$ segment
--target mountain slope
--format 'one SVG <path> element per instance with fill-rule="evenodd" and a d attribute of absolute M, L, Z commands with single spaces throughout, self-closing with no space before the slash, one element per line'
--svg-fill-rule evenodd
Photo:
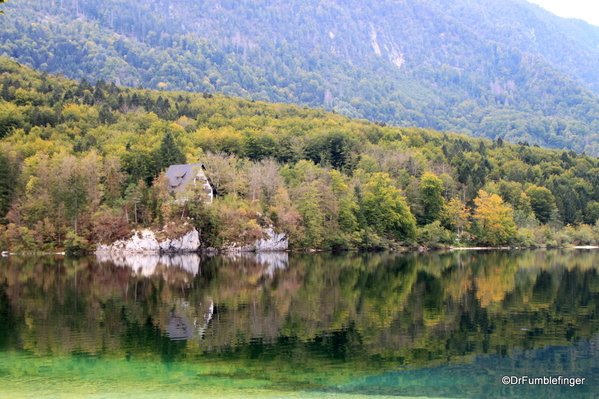
<path fill-rule="evenodd" d="M 588 155 L 538 148 L 415 128 L 382 127 L 371 122 L 290 104 L 271 104 L 218 95 L 127 88 L 100 81 L 93 85 L 35 71 L 0 57 L 0 247 L 14 251 L 65 248 L 76 251 L 127 236 L 133 228 L 157 227 L 173 238 L 185 233 L 190 222 L 202 231 L 202 243 L 215 249 L 229 242 L 252 241 L 262 237 L 261 228 L 272 227 L 288 233 L 292 245 L 299 248 L 384 248 L 397 243 L 432 245 L 510 245 L 521 246 L 578 244 L 587 245 L 599 242 L 599 206 L 599 160 Z M 201 192 L 170 193 L 163 172 L 169 164 L 204 163 L 218 196 L 209 207 L 204 205 Z"/>
<path fill-rule="evenodd" d="M 222 93 L 260 100 L 279 101 L 321 107 L 351 116 L 398 125 L 408 125 L 454 131 L 475 136 L 528 142 L 552 148 L 567 148 L 599 156 L 599 138 L 596 119 L 599 114 L 599 102 L 593 90 L 599 90 L 599 73 L 591 66 L 599 63 L 599 29 L 581 21 L 561 19 L 525 1 L 471 0 L 339 1 L 299 0 L 284 2 L 269 0 L 248 2 L 224 1 L 159 0 L 149 4 L 134 0 L 70 2 L 56 0 L 39 4 L 33 0 L 24 0 L 16 4 L 7 3 L 5 16 L 0 20 L 0 53 L 33 67 L 91 81 L 102 79 L 132 86 L 143 85 L 150 88 Z"/>

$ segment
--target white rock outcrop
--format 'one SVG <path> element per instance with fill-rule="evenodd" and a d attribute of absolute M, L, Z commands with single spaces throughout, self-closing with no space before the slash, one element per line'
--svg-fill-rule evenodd
<path fill-rule="evenodd" d="M 277 233 L 271 228 L 263 229 L 263 231 L 269 238 L 265 239 L 261 239 L 254 243 L 254 250 L 259 251 L 275 251 L 286 250 L 288 249 L 289 241 L 285 233 Z"/>
<path fill-rule="evenodd" d="M 194 228 L 193 230 L 187 233 L 181 237 L 177 239 L 167 239 L 159 243 L 160 247 L 160 252 L 197 252 L 199 249 L 201 244 L 199 234 L 199 232 Z"/>
<path fill-rule="evenodd" d="M 177 239 L 170 239 L 160 240 L 156 237 L 156 233 L 148 229 L 134 232 L 131 238 L 118 240 L 109 245 L 97 245 L 96 254 L 105 253 L 165 253 L 188 252 L 195 252 L 199 250 L 201 244 L 198 231 L 194 229 Z"/>
<path fill-rule="evenodd" d="M 194 229 L 177 239 L 166 239 L 162 240 L 158 239 L 156 233 L 148 229 L 137 231 L 136 230 L 130 238 L 118 240 L 109 245 L 97 245 L 96 254 L 118 253 L 129 254 L 151 254 L 174 253 L 186 253 L 199 251 L 201 245 L 200 238 L 198 231 Z M 241 252 L 249 252 L 284 251 L 288 249 L 289 241 L 285 233 L 277 233 L 271 228 L 267 228 L 262 230 L 266 237 L 250 244 L 244 245 L 235 242 L 225 244 L 221 249 L 209 248 L 208 251 Z"/>

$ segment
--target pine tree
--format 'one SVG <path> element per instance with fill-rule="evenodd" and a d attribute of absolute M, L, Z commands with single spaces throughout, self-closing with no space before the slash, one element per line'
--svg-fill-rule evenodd
<path fill-rule="evenodd" d="M 156 163 L 159 167 L 159 170 L 165 170 L 168 166 L 173 165 L 182 164 L 186 163 L 186 158 L 182 151 L 176 143 L 172 134 L 170 131 L 167 131 L 164 137 L 158 150 Z"/>
<path fill-rule="evenodd" d="M 0 152 L 0 221 L 4 218 L 10 207 L 10 203 L 12 195 L 16 181 L 15 170 L 11 167 L 10 162 L 7 156 L 2 152 Z"/>

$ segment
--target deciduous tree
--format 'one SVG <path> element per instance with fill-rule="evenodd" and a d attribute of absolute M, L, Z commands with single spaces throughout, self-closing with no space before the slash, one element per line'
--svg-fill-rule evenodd
<path fill-rule="evenodd" d="M 420 179 L 420 195 L 423 206 L 423 214 L 421 218 L 422 224 L 426 225 L 434 221 L 439 219 L 444 202 L 443 194 L 443 184 L 442 180 L 430 172 L 425 172 Z"/>
<path fill-rule="evenodd" d="M 378 234 L 389 238 L 401 240 L 410 239 L 414 239 L 416 235 L 416 223 L 414 215 L 411 213 L 400 191 L 392 185 L 392 181 L 386 173 L 375 173 L 371 177 L 369 182 L 365 184 L 364 189 L 363 206 L 368 225 L 372 226 Z"/>
<path fill-rule="evenodd" d="M 556 209 L 555 198 L 549 189 L 533 185 L 526 190 L 526 194 L 530 199 L 530 204 L 538 220 L 544 224 L 550 220 L 553 210 Z"/>
<path fill-rule="evenodd" d="M 479 242 L 486 245 L 495 246 L 503 245 L 508 243 L 510 239 L 514 237 L 516 233 L 516 226 L 513 217 L 513 212 L 511 208 L 503 202 L 500 196 L 496 194 L 490 194 L 483 190 L 479 190 L 478 196 L 474 201 L 476 207 L 474 217 L 476 224 L 476 231 Z"/>
<path fill-rule="evenodd" d="M 440 217 L 443 224 L 446 228 L 457 233 L 457 239 L 460 240 L 464 232 L 470 227 L 470 223 L 469 219 L 471 215 L 469 210 L 464 203 L 454 198 L 445 204 L 444 205 L 441 211 Z"/>

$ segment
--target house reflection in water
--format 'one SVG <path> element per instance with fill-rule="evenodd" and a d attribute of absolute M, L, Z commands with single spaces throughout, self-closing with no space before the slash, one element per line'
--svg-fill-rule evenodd
<path fill-rule="evenodd" d="M 193 338 L 193 331 L 191 326 L 189 322 L 185 316 L 179 315 L 173 313 L 169 318 L 168 325 L 166 329 L 166 333 L 171 340 L 187 340 Z"/>
<path fill-rule="evenodd" d="M 171 311 L 168 319 L 165 334 L 172 340 L 203 339 L 205 331 L 208 327 L 212 319 L 214 312 L 214 304 L 211 299 L 207 299 L 206 302 L 198 306 L 191 306 L 187 301 L 179 301 Z"/>
<path fill-rule="evenodd" d="M 193 282 L 195 277 L 212 262 L 218 265 L 219 275 L 219 280 L 231 284 L 240 283 L 247 289 L 261 291 L 263 283 L 270 284 L 277 273 L 285 271 L 289 266 L 289 254 L 285 252 L 236 252 L 222 255 L 195 253 L 173 254 L 142 254 L 108 253 L 97 254 L 96 258 L 99 263 L 108 263 L 131 270 L 131 275 L 137 278 L 154 278 L 161 279 L 170 284 L 175 284 L 179 287 L 189 287 Z M 195 300 L 190 303 L 188 299 L 177 299 L 171 302 L 162 314 L 162 330 L 167 337 L 172 340 L 204 340 L 206 332 L 214 322 L 213 318 L 217 311 L 218 297 L 214 301 L 212 295 L 208 294 L 199 300 Z"/>

